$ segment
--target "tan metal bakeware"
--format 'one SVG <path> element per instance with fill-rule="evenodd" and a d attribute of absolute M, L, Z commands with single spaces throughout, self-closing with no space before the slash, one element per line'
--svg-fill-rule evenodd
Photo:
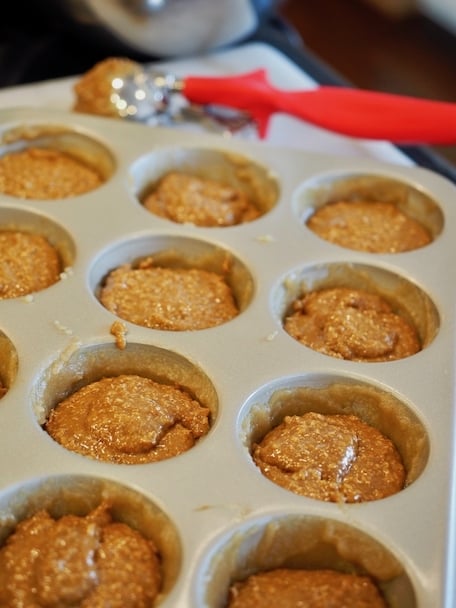
<path fill-rule="evenodd" d="M 451 182 L 425 169 L 274 147 L 269 144 L 186 131 L 152 127 L 60 111 L 9 109 L 0 112 L 1 153 L 28 145 L 53 146 L 75 153 L 98 167 L 106 181 L 96 191 L 60 200 L 26 200 L 0 194 L 0 229 L 22 228 L 44 234 L 60 250 L 66 269 L 58 283 L 31 296 L 0 301 L 1 356 L 0 375 L 9 390 L 0 402 L 0 543 L 19 520 L 44 506 L 57 516 L 67 511 L 84 512 L 105 496 L 114 502 L 116 516 L 156 539 L 163 558 L 164 586 L 157 606 L 223 608 L 230 582 L 258 569 L 287 566 L 347 568 L 369 573 L 378 581 L 391 608 L 454 607 L 456 600 L 454 584 L 456 531 L 455 424 L 454 406 L 456 189 Z M 211 430 L 191 450 L 174 458 L 151 464 L 117 465 L 90 459 L 65 449 L 49 437 L 41 426 L 49 410 L 78 384 L 124 372 L 134 372 L 186 386 L 211 409 Z M 381 500 L 356 504 L 327 503 L 293 494 L 264 478 L 250 457 L 250 447 L 257 437 L 285 414 L 307 407 L 321 411 L 353 411 L 389 435 L 399 448 L 407 468 L 407 485 L 401 492 Z M 119 349 L 109 328 L 117 318 L 97 301 L 97 288 L 109 269 L 142 256 L 171 250 L 194 263 L 231 261 L 230 277 L 241 311 L 237 318 L 215 328 L 186 332 L 153 330 L 125 322 L 127 347 Z M 282 318 L 291 298 L 303 288 L 338 284 L 369 285 L 396 302 L 416 323 L 423 347 L 419 353 L 401 360 L 379 363 L 362 363 L 333 358 L 304 347 L 283 331 Z M 348 250 L 320 239 L 305 226 L 305 218 L 333 192 L 353 188 L 395 197 L 429 228 L 434 240 L 424 248 L 404 253 L 374 254 Z M 256 220 L 239 226 L 208 228 L 177 224 L 149 213 L 139 201 L 144 188 L 168 169 L 184 169 L 228 180 L 260 197 L 263 214 Z M 314 395 L 305 407 L 302 395 Z"/>

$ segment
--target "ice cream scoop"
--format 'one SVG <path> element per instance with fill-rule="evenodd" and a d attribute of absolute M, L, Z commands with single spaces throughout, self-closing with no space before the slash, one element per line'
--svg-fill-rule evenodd
<path fill-rule="evenodd" d="M 447 102 L 341 86 L 319 86 L 306 90 L 284 90 L 274 87 L 268 80 L 266 70 L 262 69 L 239 75 L 223 77 L 189 76 L 180 78 L 173 74 L 157 72 L 130 62 L 132 69 L 110 74 L 107 103 L 110 114 L 145 122 L 160 114 L 165 115 L 171 111 L 174 96 L 178 95 L 191 104 L 234 109 L 249 114 L 256 124 L 261 138 L 266 135 L 270 118 L 274 113 L 285 113 L 331 131 L 352 137 L 383 140 L 405 144 L 456 144 L 456 104 Z"/>

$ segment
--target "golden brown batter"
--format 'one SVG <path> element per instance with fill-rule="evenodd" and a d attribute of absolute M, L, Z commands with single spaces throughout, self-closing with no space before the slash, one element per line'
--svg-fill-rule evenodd
<path fill-rule="evenodd" d="M 75 83 L 74 90 L 76 97 L 73 109 L 79 112 L 119 118 L 119 116 L 115 106 L 109 101 L 113 92 L 112 85 L 113 78 L 132 73 L 138 71 L 139 65 L 133 61 L 125 58 L 116 58 L 115 57 L 105 59 L 97 63 L 89 70 Z"/>
<path fill-rule="evenodd" d="M 0 299 L 14 298 L 42 290 L 57 282 L 60 278 L 61 264 L 59 256 L 55 248 L 41 235 L 26 232 L 14 231 L 0 231 Z"/>
<path fill-rule="evenodd" d="M 230 599 L 226 608 L 358 608 L 387 608 L 387 605 L 376 585 L 369 577 L 344 573 L 332 570 L 303 570 L 277 569 L 252 575 L 244 581 L 234 584 L 230 590 Z"/>
<path fill-rule="evenodd" d="M 107 606 L 111 608 L 151 608 L 161 588 L 161 567 L 157 549 L 152 541 L 146 539 L 128 525 L 111 520 L 110 505 L 103 503 L 86 516 L 67 515 L 55 520 L 45 511 L 41 511 L 18 524 L 15 531 L 0 550 L 0 606 L 7 608 L 88 608 Z"/>
<path fill-rule="evenodd" d="M 422 247 L 431 242 L 431 237 L 427 230 L 418 222 L 405 214 L 394 203 L 371 201 L 343 201 L 327 203 L 317 210 L 307 221 L 307 226 L 323 239 L 350 249 L 378 253 L 394 253 L 412 250 Z"/>
<path fill-rule="evenodd" d="M 253 447 L 253 458 L 262 473 L 272 481 L 294 493 L 329 502 L 345 502 L 350 503 L 376 500 L 396 493 L 404 487 L 405 472 L 400 455 L 392 442 L 380 432 L 353 415 L 326 415 L 310 412 L 300 416 L 288 416 L 265 436 L 261 442 Z"/>
<path fill-rule="evenodd" d="M 199 226 L 207 227 L 220 226 L 230 226 L 251 221 L 259 216 L 259 211 L 249 200 L 247 196 L 240 190 L 213 180 L 201 178 L 183 173 L 171 172 L 161 178 L 155 189 L 144 198 L 144 206 L 153 213 L 177 223 L 189 223 Z"/>
<path fill-rule="evenodd" d="M 395 360 L 409 356 L 419 351 L 421 347 L 416 330 L 406 319 L 393 312 L 392 307 L 379 295 L 361 290 L 346 288 L 330 288 L 307 293 L 293 303 L 293 312 L 285 318 L 284 327 L 289 334 L 304 345 L 328 355 L 349 360 L 370 362 Z"/>
<path fill-rule="evenodd" d="M 110 333 L 115 337 L 115 341 L 116 345 L 120 350 L 125 350 L 127 343 L 126 339 L 127 329 L 125 324 L 119 321 L 116 321 L 111 324 Z"/>
<path fill-rule="evenodd" d="M 38 148 L 31 147 L 20 151 L 6 154 L 0 158 L 0 192 L 20 198 L 29 199 L 56 199 L 70 197 L 90 191 L 101 185 L 103 179 L 96 171 L 70 155 L 56 149 Z"/>
<path fill-rule="evenodd" d="M 121 375 L 102 379 L 87 385 L 65 399 L 52 410 L 44 428 L 56 441 L 69 450 L 100 460 L 128 464 L 136 464 L 162 460 L 175 456 L 192 448 L 197 440 L 208 432 L 210 412 L 186 392 L 176 387 L 159 383 L 147 378 L 134 375 Z"/>
<path fill-rule="evenodd" d="M 100 293 L 100 301 L 106 308 L 119 317 L 138 325 L 156 329 L 184 331 L 204 329 L 222 324 L 236 316 L 239 312 L 231 290 L 221 275 L 204 270 L 154 267 L 152 263 L 146 262 L 137 268 L 127 264 L 116 269 L 110 273 Z"/>

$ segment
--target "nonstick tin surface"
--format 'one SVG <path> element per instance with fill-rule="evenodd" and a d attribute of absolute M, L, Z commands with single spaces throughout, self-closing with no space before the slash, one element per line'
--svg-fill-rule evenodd
<path fill-rule="evenodd" d="M 0 194 L 0 227 L 21 227 L 43 234 L 60 249 L 65 269 L 57 283 L 30 296 L 0 301 L 1 377 L 8 390 L 0 402 L 0 533 L 3 540 L 17 521 L 41 505 L 56 510 L 91 504 L 106 495 L 119 505 L 119 516 L 158 537 L 166 568 L 161 606 L 224 607 L 229 582 L 252 571 L 284 565 L 346 564 L 368 572 L 378 579 L 392 608 L 451 607 L 456 600 L 452 579 L 454 568 L 454 371 L 456 188 L 433 172 L 414 167 L 399 167 L 369 159 L 335 157 L 216 136 L 140 126 L 136 124 L 57 111 L 17 109 L 1 111 L 2 152 L 31 144 L 81 150 L 83 158 L 99 167 L 105 181 L 99 188 L 78 196 L 55 200 L 20 199 Z M 355 504 L 328 503 L 292 494 L 263 477 L 249 455 L 258 431 L 294 407 L 293 397 L 308 389 L 330 394 L 334 385 L 341 385 L 355 394 L 387 395 L 387 406 L 375 402 L 365 415 L 394 438 L 409 468 L 407 486 L 399 493 L 377 501 Z M 51 439 L 41 426 L 51 407 L 80 382 L 126 371 L 160 377 L 187 387 L 211 409 L 211 430 L 191 450 L 175 458 L 142 465 L 115 465 L 70 452 Z M 117 317 L 100 304 L 97 293 L 106 273 L 117 265 L 170 250 L 187 259 L 219 265 L 230 259 L 231 279 L 241 313 L 218 327 L 188 332 L 155 330 L 125 322 L 127 347 L 119 349 L 110 330 Z M 417 324 L 423 348 L 413 356 L 390 362 L 364 363 L 330 357 L 300 345 L 283 330 L 282 320 L 292 295 L 301 289 L 328 284 L 370 285 L 397 302 Z M 403 189 L 407 203 L 426 224 L 434 240 L 424 248 L 398 254 L 377 254 L 348 250 L 320 239 L 305 226 L 305 219 L 336 183 Z M 238 182 L 262 198 L 262 214 L 257 220 L 236 226 L 207 228 L 172 222 L 149 213 L 139 200 L 144 188 L 171 167 Z"/>

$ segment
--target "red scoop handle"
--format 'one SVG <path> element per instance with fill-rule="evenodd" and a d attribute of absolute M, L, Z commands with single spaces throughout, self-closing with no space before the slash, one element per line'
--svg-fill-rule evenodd
<path fill-rule="evenodd" d="M 370 139 L 377 139 L 406 144 L 456 144 L 456 104 L 386 93 L 335 86 L 326 86 L 300 91 L 286 91 L 275 88 L 268 82 L 265 69 L 231 77 L 188 77 L 184 79 L 183 94 L 189 101 L 200 104 L 219 104 L 246 111 L 256 120 L 260 136 L 265 137 L 270 117 L 275 112 L 287 113 L 323 128 L 348 136 Z"/>

